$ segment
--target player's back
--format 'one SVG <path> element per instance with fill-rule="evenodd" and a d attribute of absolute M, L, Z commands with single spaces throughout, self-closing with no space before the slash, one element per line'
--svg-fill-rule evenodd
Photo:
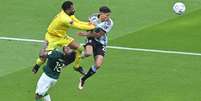
<path fill-rule="evenodd" d="M 58 13 L 50 24 L 48 28 L 48 34 L 59 37 L 65 37 L 65 36 L 67 33 L 67 31 L 69 27 L 70 22 L 72 21 L 70 17 L 62 10 L 59 14 Z"/>
<path fill-rule="evenodd" d="M 63 55 L 65 54 L 61 52 L 56 50 L 54 50 L 48 53 L 48 60 L 46 66 L 44 67 L 44 71 L 46 74 L 47 75 L 50 77 L 55 78 L 53 79 L 58 79 L 61 72 L 64 66 L 66 66 L 73 62 L 75 59 L 76 53 L 74 51 L 70 53 L 66 54 L 68 55 Z"/>

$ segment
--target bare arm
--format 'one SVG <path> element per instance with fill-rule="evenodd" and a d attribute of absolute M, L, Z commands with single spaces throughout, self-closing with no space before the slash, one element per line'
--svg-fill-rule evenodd
<path fill-rule="evenodd" d="M 81 36 L 91 37 L 95 37 L 96 38 L 100 37 L 106 33 L 105 31 L 100 28 L 98 28 L 94 31 L 84 32 L 78 32 L 77 34 Z"/>

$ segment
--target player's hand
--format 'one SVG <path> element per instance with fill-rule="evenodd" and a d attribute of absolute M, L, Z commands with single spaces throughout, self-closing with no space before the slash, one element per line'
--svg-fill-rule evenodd
<path fill-rule="evenodd" d="M 95 24 L 91 22 L 89 22 L 88 25 L 92 25 L 95 26 Z"/>
<path fill-rule="evenodd" d="M 78 32 L 77 35 L 82 36 L 86 36 L 87 35 L 86 32 Z"/>
<path fill-rule="evenodd" d="M 96 25 L 94 23 L 90 22 L 89 21 L 88 25 L 93 27 L 94 30 L 96 27 Z"/>

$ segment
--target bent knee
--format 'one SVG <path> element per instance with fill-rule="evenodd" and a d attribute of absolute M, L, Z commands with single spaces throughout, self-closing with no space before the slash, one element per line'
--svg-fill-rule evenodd
<path fill-rule="evenodd" d="M 92 55 L 92 53 L 85 53 L 85 57 L 88 57 Z"/>

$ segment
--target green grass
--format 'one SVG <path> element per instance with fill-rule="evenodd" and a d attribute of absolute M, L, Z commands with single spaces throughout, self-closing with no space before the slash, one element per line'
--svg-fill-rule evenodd
<path fill-rule="evenodd" d="M 56 85 L 49 92 L 53 101 L 137 101 L 200 101 L 201 97 L 200 96 L 201 92 L 200 88 L 201 82 L 200 78 L 201 74 L 201 57 L 199 56 L 182 55 L 176 54 L 155 53 L 108 49 L 104 64 L 98 72 L 91 78 L 87 82 L 85 89 L 82 91 L 77 90 L 77 86 L 80 75 L 74 72 L 71 65 L 65 69 L 61 75 L 60 79 Z M 201 12 L 200 8 L 201 1 L 197 0 L 182 0 L 187 6 L 187 11 L 184 16 L 179 16 L 173 13 L 171 7 L 176 0 L 156 0 L 152 1 L 148 0 L 100 0 L 96 1 L 84 0 L 73 0 L 77 9 L 76 15 L 82 20 L 86 20 L 89 15 L 94 12 L 102 5 L 109 5 L 112 10 L 112 17 L 115 24 L 110 36 L 110 45 L 130 47 L 171 50 L 201 53 L 200 42 L 201 23 L 200 18 Z M 2 101 L 34 101 L 34 94 L 37 81 L 42 72 L 42 68 L 38 74 L 34 75 L 31 72 L 31 67 L 35 61 L 40 47 L 40 43 L 10 41 L 0 40 L 1 49 L 0 50 L 0 97 Z M 39 1 L 11 0 L 0 4 L 1 20 L 0 27 L 1 29 L 0 36 L 4 36 L 24 38 L 43 39 L 47 27 L 52 18 L 56 15 L 63 0 L 50 1 L 48 0 Z M 84 67 L 87 69 L 93 64 L 92 58 L 90 58 L 82 61 Z M 71 35 L 81 42 L 83 39 L 73 34 L 77 30 L 71 30 Z"/>
<path fill-rule="evenodd" d="M 199 70 L 201 65 L 200 61 L 201 57 L 177 55 L 171 55 L 155 53 L 137 52 L 128 51 L 123 53 L 119 50 L 110 50 L 107 52 L 111 55 L 108 55 L 105 61 L 104 67 L 94 76 L 88 81 L 86 87 L 84 91 L 78 91 L 77 86 L 79 75 L 74 72 L 71 67 L 67 68 L 63 72 L 61 77 L 57 84 L 54 88 L 50 90 L 50 94 L 52 95 L 52 99 L 56 101 L 61 100 L 67 101 L 68 100 L 84 101 L 93 100 L 100 101 L 104 100 L 111 101 L 123 101 L 121 100 L 131 101 L 135 100 L 142 101 L 187 101 L 191 100 L 195 101 L 199 101 L 200 97 L 199 96 L 200 92 L 199 85 L 201 81 L 197 80 L 201 74 Z M 31 100 L 34 91 L 37 79 L 41 73 L 41 72 L 35 76 L 31 74 L 30 67 L 22 70 L 5 76 L 0 78 L 4 82 L 0 83 L 1 89 L 1 98 L 10 101 L 14 101 L 17 97 L 19 101 Z M 12 93 L 12 95 L 8 94 Z M 12 96 L 14 97 L 7 97 Z M 191 65 L 194 64 L 194 66 Z"/>
<path fill-rule="evenodd" d="M 201 16 L 201 10 L 197 10 L 193 12 L 167 21 L 139 31 L 126 35 L 115 40 L 112 40 L 110 44 L 113 45 L 117 45 L 131 47 L 136 47 L 145 48 L 158 49 L 171 50 L 184 51 L 197 52 L 201 52 L 201 48 L 199 47 L 198 47 L 200 42 L 201 44 L 200 36 L 201 28 L 200 30 L 201 24 L 200 18 Z"/>

